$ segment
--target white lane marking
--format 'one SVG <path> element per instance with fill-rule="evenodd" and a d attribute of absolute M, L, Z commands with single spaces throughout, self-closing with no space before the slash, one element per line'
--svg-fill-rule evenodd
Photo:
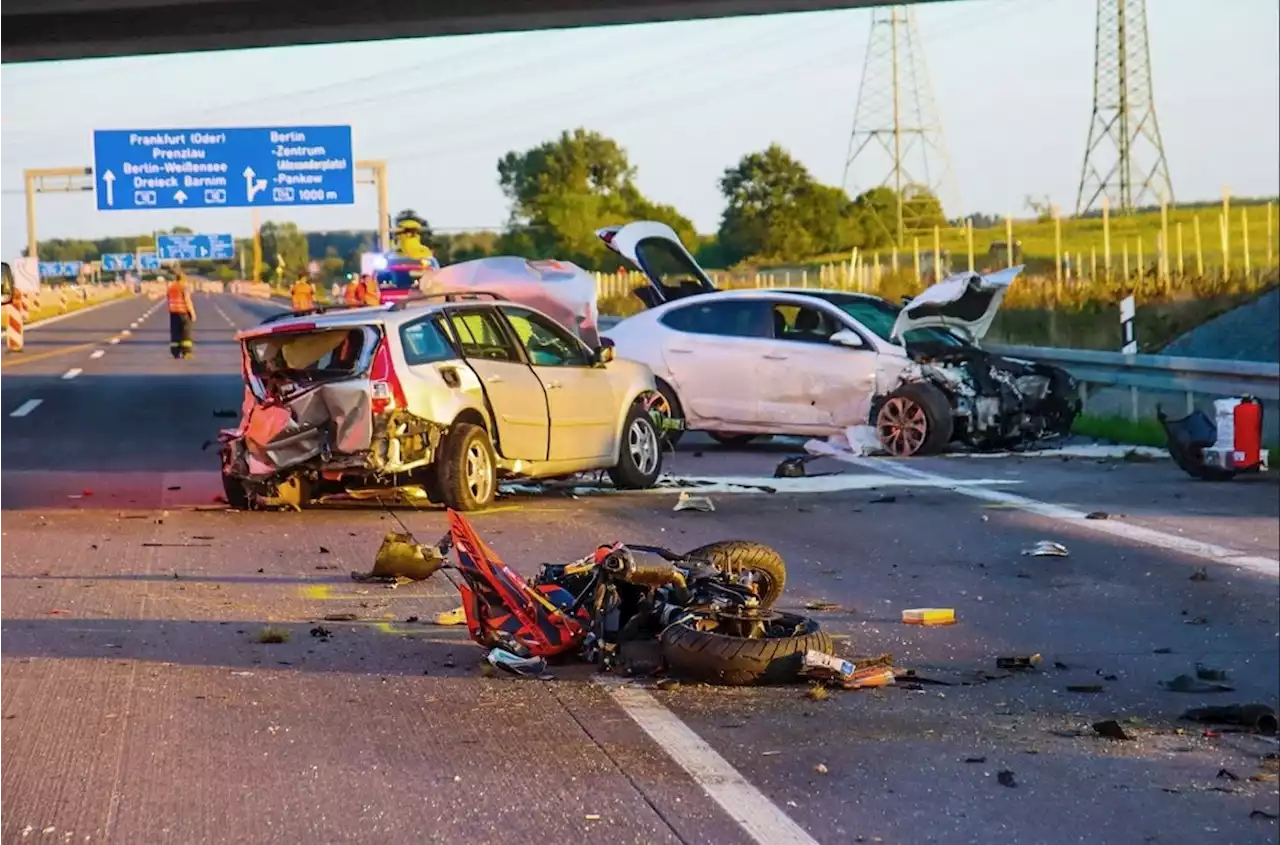
<path fill-rule="evenodd" d="M 649 488 L 640 492 L 654 494 L 688 492 L 727 494 L 763 494 L 772 491 L 781 494 L 824 493 L 894 487 L 950 488 L 959 485 L 990 486 L 1009 486 L 1023 483 L 1012 479 L 977 479 L 957 481 L 946 479 L 911 479 L 891 474 L 876 473 L 859 475 L 839 474 L 797 478 L 778 478 L 770 476 L 679 476 L 673 479 L 675 485 Z M 576 487 L 573 492 L 579 494 L 595 492 L 602 488 Z"/>
<path fill-rule="evenodd" d="M 70 380 L 75 378 L 84 371 L 80 368 L 72 368 L 66 372 L 60 377 L 64 380 Z"/>
<path fill-rule="evenodd" d="M 132 329 L 136 329 L 138 325 L 138 321 L 134 321 L 136 322 L 131 323 L 129 328 Z"/>
<path fill-rule="evenodd" d="M 24 403 L 12 412 L 10 416 L 16 418 L 26 417 L 28 415 L 43 403 L 43 399 L 31 399 Z"/>
<path fill-rule="evenodd" d="M 120 342 L 120 338 L 118 337 L 114 337 L 109 340 L 110 344 L 114 345 L 119 343 Z"/>
<path fill-rule="evenodd" d="M 697 783 L 753 841 L 761 845 L 818 845 L 817 841 L 749 782 L 706 742 L 643 688 L 604 679 L 598 680 L 627 715 Z"/>
<path fill-rule="evenodd" d="M 105 351 L 100 349 L 94 351 L 89 355 L 90 359 L 97 359 L 102 357 L 105 353 Z"/>
<path fill-rule="evenodd" d="M 1071 524 L 1086 529 L 1143 544 L 1188 555 L 1216 563 L 1234 565 L 1280 579 L 1280 560 L 1246 553 L 1235 549 L 1172 534 L 1116 520 L 1088 520 L 1085 512 L 1043 502 L 1006 492 L 966 485 L 960 481 L 887 461 L 883 459 L 844 456 L 837 459 L 868 469 L 888 471 L 907 478 L 926 479 L 945 483 L 955 492 L 972 498 L 1011 506 L 1024 511 Z"/>
<path fill-rule="evenodd" d="M 127 337 L 131 335 L 132 333 L 130 330 L 126 329 L 121 332 L 121 336 Z"/>

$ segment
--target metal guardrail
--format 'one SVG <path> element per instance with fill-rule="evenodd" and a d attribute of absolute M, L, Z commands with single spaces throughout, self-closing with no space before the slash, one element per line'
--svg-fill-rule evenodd
<path fill-rule="evenodd" d="M 1128 389 L 1144 392 L 1177 393 L 1186 394 L 1188 407 L 1194 406 L 1194 396 L 1222 397 L 1249 394 L 1265 401 L 1280 402 L 1280 364 L 1142 354 L 1130 355 L 1105 351 L 993 345 L 986 348 L 1004 356 L 1053 364 L 1063 367 L 1084 385 Z"/>

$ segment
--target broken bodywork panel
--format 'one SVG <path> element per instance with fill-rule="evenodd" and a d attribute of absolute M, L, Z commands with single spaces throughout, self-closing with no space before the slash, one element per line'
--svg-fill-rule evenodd
<path fill-rule="evenodd" d="M 327 481 L 336 482 L 347 474 L 375 484 L 394 482 L 393 476 L 431 463 L 446 428 L 401 409 L 375 414 L 372 383 L 367 376 L 379 335 L 372 326 L 327 331 L 287 333 L 247 339 L 244 346 L 245 391 L 240 427 L 221 432 L 223 475 L 243 481 L 247 489 L 265 504 L 295 505 Z M 307 491 L 294 489 L 305 483 Z"/>

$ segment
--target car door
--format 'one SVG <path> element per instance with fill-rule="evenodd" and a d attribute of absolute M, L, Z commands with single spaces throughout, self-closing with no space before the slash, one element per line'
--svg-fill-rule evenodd
<path fill-rule="evenodd" d="M 605 368 L 595 366 L 593 353 L 554 321 L 531 309 L 510 305 L 498 307 L 522 345 L 529 364 L 545 389 L 549 411 L 549 459 L 554 460 L 586 460 L 612 455 L 615 446 L 619 397 L 615 396 L 610 375 Z"/>
<path fill-rule="evenodd" d="M 763 300 L 734 298 L 717 294 L 669 310 L 658 320 L 664 327 L 662 346 L 663 359 L 683 408 L 689 428 L 706 428 L 719 423 L 754 425 L 758 422 L 761 398 L 758 370 L 770 340 L 768 303 Z"/>
<path fill-rule="evenodd" d="M 850 425 L 865 423 L 876 381 L 876 352 L 859 333 L 853 332 L 835 309 L 799 299 L 769 301 L 772 337 L 763 343 L 759 379 L 762 385 L 761 420 L 774 430 L 798 433 L 835 433 Z M 841 344 L 833 343 L 831 337 L 840 330 L 848 332 L 841 338 L 858 338 Z M 862 344 L 856 348 L 846 344 L 855 342 Z"/>
<path fill-rule="evenodd" d="M 549 436 L 549 418 L 547 396 L 539 379 L 526 363 L 508 332 L 504 330 L 499 315 L 490 307 L 479 306 L 448 310 L 449 324 L 465 360 L 481 381 L 496 426 L 501 455 L 509 459 L 545 460 L 548 454 Z"/>

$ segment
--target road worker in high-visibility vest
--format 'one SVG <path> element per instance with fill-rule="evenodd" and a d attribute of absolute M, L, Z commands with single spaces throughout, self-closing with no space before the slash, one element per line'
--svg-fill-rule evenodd
<path fill-rule="evenodd" d="M 344 289 L 344 304 L 349 307 L 359 307 L 362 303 L 363 297 L 362 293 L 363 279 L 353 279 L 348 281 Z"/>
<path fill-rule="evenodd" d="M 301 276 L 293 285 L 291 289 L 291 302 L 293 311 L 298 312 L 309 311 L 315 307 L 315 289 L 307 277 Z"/>
<path fill-rule="evenodd" d="M 372 275 L 364 275 L 361 293 L 362 297 L 362 304 L 369 306 L 375 306 L 381 304 L 381 292 L 376 278 Z"/>
<path fill-rule="evenodd" d="M 167 302 L 170 320 L 170 345 L 171 353 L 175 359 L 192 357 L 193 352 L 193 326 L 196 321 L 196 314 L 190 292 L 183 274 L 179 272 L 167 287 Z"/>

